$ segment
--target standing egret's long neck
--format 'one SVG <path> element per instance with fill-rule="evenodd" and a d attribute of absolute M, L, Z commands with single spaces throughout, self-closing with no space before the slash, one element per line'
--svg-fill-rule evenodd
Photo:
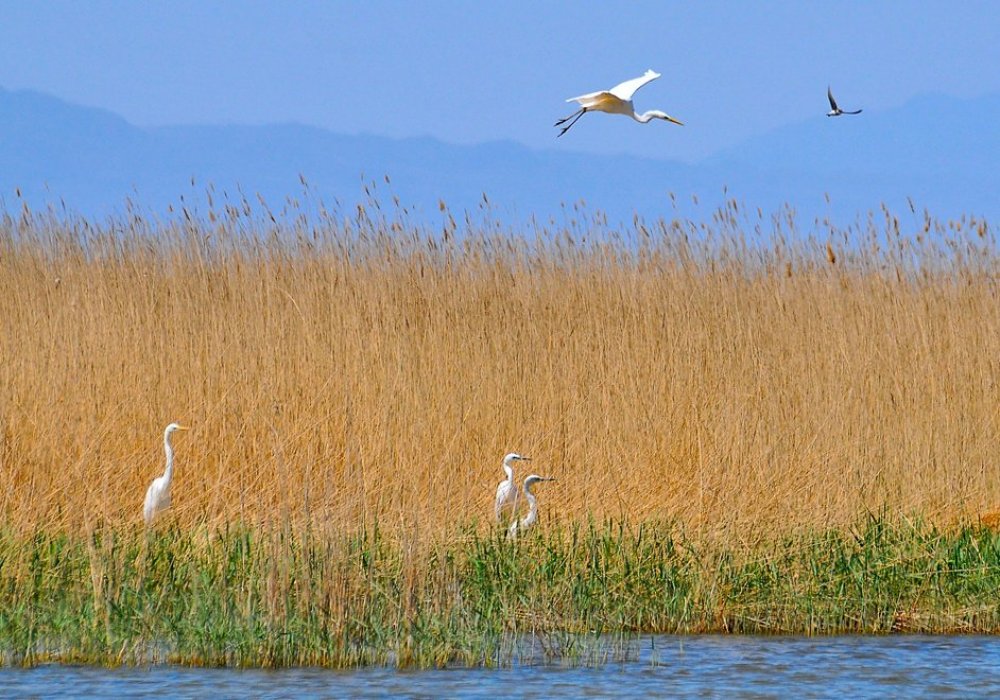
<path fill-rule="evenodd" d="M 169 432 L 165 432 L 164 437 L 164 447 L 166 459 L 166 467 L 164 475 L 166 481 L 169 485 L 172 479 L 174 460 L 174 453 L 171 445 Z"/>
<path fill-rule="evenodd" d="M 513 470 L 512 466 L 505 462 L 503 464 L 503 469 L 507 477 L 507 481 L 513 482 Z"/>

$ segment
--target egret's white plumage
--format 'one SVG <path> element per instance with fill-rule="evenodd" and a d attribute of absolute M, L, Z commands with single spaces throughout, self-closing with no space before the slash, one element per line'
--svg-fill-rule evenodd
<path fill-rule="evenodd" d="M 501 521 L 504 513 L 510 511 L 516 513 L 519 491 L 513 475 L 513 462 L 518 461 L 530 461 L 530 458 L 516 453 L 508 453 L 503 460 L 503 469 L 507 478 L 498 484 L 495 502 L 495 517 L 497 522 Z"/>
<path fill-rule="evenodd" d="M 651 110 L 640 114 L 636 112 L 631 98 L 638 89 L 661 76 L 652 70 L 647 70 L 643 76 L 625 81 L 608 90 L 594 92 L 568 99 L 567 102 L 578 102 L 582 108 L 565 118 L 558 120 L 555 126 L 571 122 L 562 128 L 558 136 L 564 135 L 587 111 L 598 111 L 629 116 L 641 123 L 646 123 L 655 118 L 663 119 L 679 125 L 684 125 L 680 121 L 659 110 Z"/>
<path fill-rule="evenodd" d="M 166 459 L 166 466 L 164 474 L 154 479 L 147 490 L 144 505 L 143 513 L 146 524 L 150 525 L 160 513 L 169 508 L 171 504 L 170 490 L 173 475 L 174 453 L 171 444 L 171 434 L 178 430 L 187 430 L 189 429 L 176 423 L 170 423 L 164 431 L 164 447 Z"/>
<path fill-rule="evenodd" d="M 832 94 L 831 86 L 828 86 L 828 99 L 832 110 L 827 113 L 827 117 L 833 117 L 845 114 L 853 115 L 862 113 L 861 109 L 854 111 L 847 111 L 840 109 Z"/>
<path fill-rule="evenodd" d="M 529 505 L 528 513 L 519 522 L 515 517 L 508 530 L 508 537 L 512 538 L 516 537 L 519 533 L 528 529 L 536 523 L 538 515 L 537 499 L 531 491 L 532 485 L 538 482 L 551 481 L 555 481 L 554 478 L 542 477 L 536 474 L 531 474 L 524 481 L 523 490 L 525 499 Z"/>

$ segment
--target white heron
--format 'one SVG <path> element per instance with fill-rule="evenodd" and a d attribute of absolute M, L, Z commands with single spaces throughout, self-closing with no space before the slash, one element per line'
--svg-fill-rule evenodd
<path fill-rule="evenodd" d="M 164 474 L 154 479 L 146 492 L 143 513 L 146 524 L 150 525 L 161 512 L 169 508 L 171 504 L 170 489 L 173 475 L 174 459 L 174 454 L 171 444 L 171 434 L 178 430 L 188 430 L 188 428 L 172 422 L 166 428 L 164 432 L 164 447 L 166 459 L 166 466 Z"/>
<path fill-rule="evenodd" d="M 608 90 L 595 92 L 568 99 L 567 102 L 578 102 L 582 108 L 567 117 L 554 122 L 556 127 L 568 122 L 567 126 L 563 127 L 558 136 L 565 134 L 576 122 L 584 114 L 590 111 L 597 111 L 628 116 L 641 123 L 647 123 L 655 118 L 663 119 L 678 125 L 684 125 L 680 121 L 659 110 L 651 110 L 640 114 L 636 112 L 631 97 L 640 87 L 662 76 L 651 70 L 647 70 L 643 76 L 623 82 Z"/>
<path fill-rule="evenodd" d="M 495 517 L 497 522 L 501 522 L 504 512 L 509 511 L 516 512 L 518 496 L 518 488 L 514 480 L 513 465 L 514 461 L 530 461 L 530 458 L 516 453 L 508 453 L 503 460 L 503 469 L 507 478 L 498 484 L 495 502 Z"/>
<path fill-rule="evenodd" d="M 555 481 L 555 478 L 542 477 L 536 474 L 531 474 L 524 480 L 523 489 L 525 498 L 529 505 L 528 513 L 519 521 L 515 518 L 508 530 L 508 538 L 515 538 L 519 533 L 528 529 L 536 523 L 538 514 L 537 500 L 535 496 L 531 491 L 532 485 L 538 482 Z"/>
<path fill-rule="evenodd" d="M 828 86 L 828 99 L 832 110 L 826 114 L 829 118 L 846 114 L 851 115 L 859 114 L 863 111 L 861 109 L 854 111 L 846 111 L 839 108 L 833 95 L 830 86 Z"/>

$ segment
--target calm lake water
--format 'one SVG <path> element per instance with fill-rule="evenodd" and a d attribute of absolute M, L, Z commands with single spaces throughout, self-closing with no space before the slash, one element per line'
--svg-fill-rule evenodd
<path fill-rule="evenodd" d="M 509 668 L 402 671 L 381 668 L 346 671 L 299 669 L 277 671 L 194 669 L 164 666 L 118 669 L 50 665 L 35 669 L 0 669 L 0 697 L 46 696 L 127 697 L 383 697 L 387 695 L 411 697 L 612 697 L 619 696 L 722 697 L 1000 697 L 1000 637 L 875 637 L 781 638 L 702 636 L 698 637 L 645 637 L 632 644 L 627 661 L 609 661 L 595 668 L 522 663 Z"/>

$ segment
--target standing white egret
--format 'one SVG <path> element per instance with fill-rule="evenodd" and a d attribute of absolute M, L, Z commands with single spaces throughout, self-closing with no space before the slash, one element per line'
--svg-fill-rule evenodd
<path fill-rule="evenodd" d="M 495 517 L 497 522 L 501 521 L 503 513 L 507 511 L 516 511 L 517 502 L 519 494 L 513 475 L 513 461 L 530 461 L 530 458 L 516 453 L 508 453 L 503 460 L 503 469 L 507 477 L 504 481 L 500 482 L 496 490 L 495 511 Z"/>
<path fill-rule="evenodd" d="M 863 111 L 861 109 L 854 111 L 847 111 L 840 109 L 835 100 L 829 85 L 828 88 L 828 99 L 831 107 L 831 111 L 827 113 L 827 117 L 833 117 L 845 114 L 852 115 L 859 114 Z"/>
<path fill-rule="evenodd" d="M 641 123 L 647 123 L 656 117 L 679 125 L 684 123 L 659 110 L 651 110 L 640 114 L 636 112 L 631 97 L 640 87 L 662 76 L 651 70 L 647 70 L 643 76 L 623 82 L 608 90 L 595 92 L 568 99 L 567 102 L 578 102 L 582 108 L 567 117 L 556 121 L 554 126 L 560 126 L 568 121 L 571 122 L 563 127 L 558 136 L 565 134 L 576 122 L 584 114 L 590 111 L 598 111 L 629 116 Z"/>
<path fill-rule="evenodd" d="M 524 495 L 529 505 L 528 514 L 519 521 L 515 518 L 508 530 L 508 537 L 512 538 L 516 537 L 518 533 L 528 529 L 534 525 L 537 520 L 538 509 L 537 506 L 537 499 L 531 491 L 531 487 L 534 483 L 548 481 L 555 481 L 554 478 L 541 477 L 535 473 L 526 477 L 523 487 Z"/>
<path fill-rule="evenodd" d="M 146 524 L 150 526 L 158 514 L 170 507 L 171 503 L 170 489 L 173 475 L 174 455 L 170 439 L 173 432 L 179 430 L 188 430 L 188 428 L 172 422 L 166 428 L 164 432 L 164 447 L 166 459 L 166 467 L 163 475 L 154 479 L 146 492 L 143 513 Z"/>

